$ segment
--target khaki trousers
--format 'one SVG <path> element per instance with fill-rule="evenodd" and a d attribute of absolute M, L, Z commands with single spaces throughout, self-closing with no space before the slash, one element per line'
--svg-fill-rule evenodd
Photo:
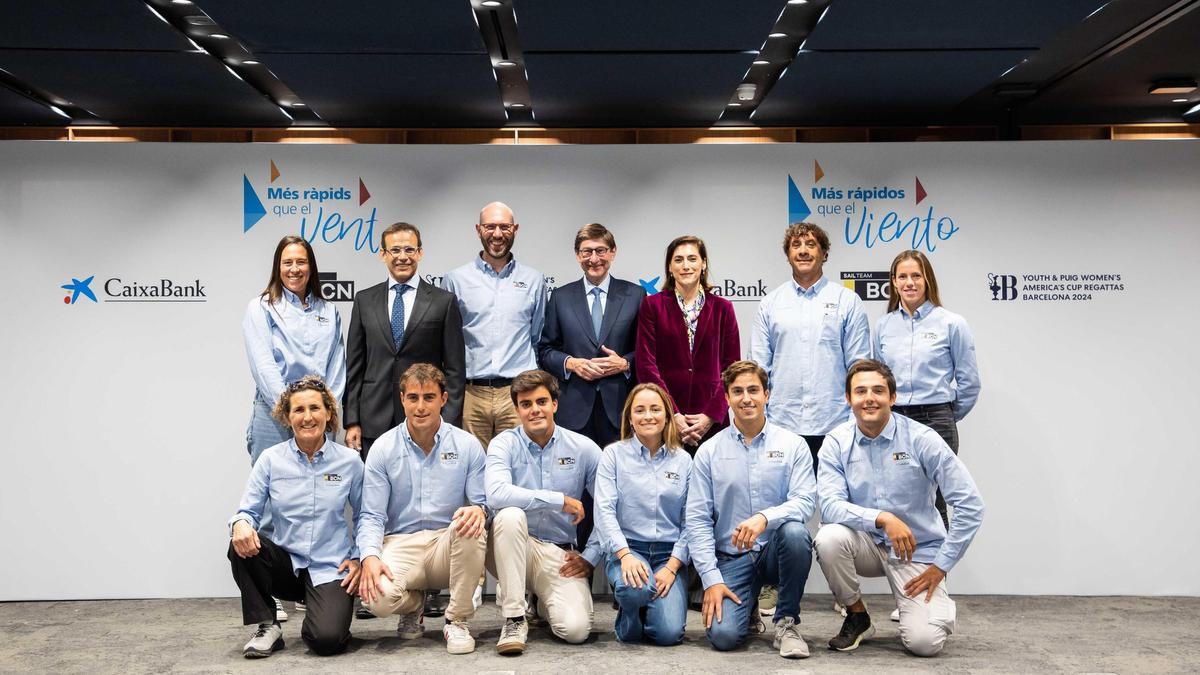
<path fill-rule="evenodd" d="M 823 524 L 815 539 L 815 548 L 820 566 L 838 603 L 847 607 L 861 600 L 859 576 L 875 577 L 886 576 L 900 612 L 900 637 L 905 648 L 917 656 L 933 656 L 941 651 L 947 638 L 955 626 L 956 605 L 949 596 L 944 578 L 935 589 L 931 601 L 926 604 L 924 591 L 911 599 L 903 593 L 904 586 L 928 567 L 927 563 L 898 561 L 889 558 L 889 547 L 885 544 L 877 544 L 871 535 L 839 524 Z"/>
<path fill-rule="evenodd" d="M 463 415 L 463 429 L 475 436 L 482 444 L 486 452 L 489 443 L 498 434 L 516 426 L 520 423 L 511 399 L 510 387 L 495 387 L 467 384 L 465 389 Z"/>
<path fill-rule="evenodd" d="M 539 597 L 539 615 L 547 618 L 553 633 L 562 640 L 577 644 L 587 639 L 593 625 L 593 605 L 587 578 L 564 578 L 559 571 L 565 560 L 565 551 L 554 544 L 529 536 L 526 513 L 518 508 L 510 507 L 498 511 L 492 522 L 492 544 L 487 560 L 487 567 L 499 580 L 499 600 L 503 616 L 507 618 L 523 616 L 525 612 L 525 596 L 528 588 Z"/>
<path fill-rule="evenodd" d="M 385 536 L 380 558 L 393 574 L 393 581 L 381 576 L 384 593 L 372 603 L 363 605 L 378 617 L 416 612 L 422 607 L 424 590 L 449 588 L 450 600 L 445 614 L 448 621 L 471 619 L 475 612 L 472 597 L 485 563 L 487 533 L 478 538 L 460 537 L 450 528 Z"/>

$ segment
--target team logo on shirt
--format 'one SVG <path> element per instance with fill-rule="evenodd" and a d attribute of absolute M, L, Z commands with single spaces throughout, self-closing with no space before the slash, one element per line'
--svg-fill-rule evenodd
<path fill-rule="evenodd" d="M 574 466 L 576 463 L 576 458 L 572 457 L 561 457 L 557 459 L 558 466 Z"/>
<path fill-rule="evenodd" d="M 665 479 L 673 482 L 678 482 L 680 479 L 680 475 L 676 472 L 667 471 L 663 473 Z"/>
<path fill-rule="evenodd" d="M 932 341 L 936 341 L 938 338 L 938 334 L 933 332 L 926 332 L 921 334 L 921 338 L 925 340 Z"/>
<path fill-rule="evenodd" d="M 446 462 L 457 461 L 459 458 L 459 454 L 454 451 L 449 451 L 441 453 L 441 461 Z"/>
<path fill-rule="evenodd" d="M 333 473 L 327 473 L 322 476 L 326 482 L 341 482 L 342 478 L 339 474 Z"/>
<path fill-rule="evenodd" d="M 524 289 L 528 288 L 528 284 L 526 282 L 518 280 L 513 281 L 513 285 L 515 288 Z"/>
<path fill-rule="evenodd" d="M 783 451 L 775 450 L 768 450 L 766 453 L 766 459 L 783 459 L 784 455 Z"/>
<path fill-rule="evenodd" d="M 893 452 L 893 461 L 901 461 L 910 460 L 911 458 L 910 454 L 907 452 L 900 451 L 902 452 Z"/>

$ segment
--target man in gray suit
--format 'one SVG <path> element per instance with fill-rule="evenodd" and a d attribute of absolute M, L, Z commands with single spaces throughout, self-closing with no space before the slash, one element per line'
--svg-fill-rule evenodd
<path fill-rule="evenodd" d="M 400 376 L 414 363 L 431 363 L 445 374 L 448 400 L 442 411 L 443 420 L 461 427 L 465 375 L 465 353 L 462 318 L 454 294 L 419 279 L 417 267 L 423 255 L 420 231 L 412 224 L 400 222 L 389 226 L 382 234 L 380 256 L 390 273 L 387 281 L 363 290 L 355 296 L 347 341 L 347 381 L 344 406 L 346 445 L 360 451 L 364 459 L 375 439 L 404 420 L 399 387 Z"/>

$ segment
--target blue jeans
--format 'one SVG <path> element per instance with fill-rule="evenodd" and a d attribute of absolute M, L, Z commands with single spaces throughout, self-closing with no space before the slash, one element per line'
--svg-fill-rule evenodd
<path fill-rule="evenodd" d="M 665 596 L 661 598 L 653 598 L 657 590 L 653 574 L 665 564 L 670 556 L 674 546 L 674 542 L 643 542 L 628 540 L 628 544 L 631 554 L 649 566 L 651 576 L 641 589 L 625 584 L 621 575 L 621 562 L 611 554 L 605 567 L 608 582 L 614 587 L 614 594 L 619 607 L 615 625 L 615 632 L 619 641 L 627 643 L 637 643 L 645 641 L 664 646 L 677 645 L 682 641 L 686 622 L 688 577 L 686 565 L 681 568 L 675 581 Z"/>
<path fill-rule="evenodd" d="M 804 524 L 799 522 L 786 522 L 779 527 L 769 536 L 766 546 L 759 551 L 734 556 L 717 551 L 718 567 L 726 584 L 742 601 L 740 605 L 726 597 L 721 608 L 723 620 L 719 622 L 714 618 L 711 627 L 706 630 L 707 636 L 714 649 L 726 652 L 742 644 L 748 632 L 751 618 L 760 589 L 764 584 L 777 585 L 778 599 L 773 621 L 777 622 L 784 617 L 793 617 L 798 623 L 800 605 L 812 560 L 812 539 Z"/>
<path fill-rule="evenodd" d="M 262 452 L 273 446 L 286 441 L 293 436 L 290 428 L 278 424 L 271 416 L 272 404 L 267 403 L 260 395 L 256 395 L 254 403 L 252 417 L 246 431 L 247 450 L 249 454 L 251 466 L 255 464 Z M 273 532 L 269 499 L 265 504 L 258 531 L 262 535 L 270 537 Z"/>

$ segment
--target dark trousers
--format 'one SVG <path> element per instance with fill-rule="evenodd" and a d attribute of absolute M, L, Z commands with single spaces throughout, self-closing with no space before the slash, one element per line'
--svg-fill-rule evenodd
<path fill-rule="evenodd" d="M 365 463 L 371 446 L 373 445 L 377 438 L 371 438 L 361 437 L 361 448 L 359 452 L 361 459 Z"/>
<path fill-rule="evenodd" d="M 956 424 L 951 403 L 934 404 L 907 406 L 894 406 L 893 411 L 931 428 L 945 441 L 955 455 L 957 455 L 959 443 Z M 936 494 L 936 507 L 940 514 L 943 521 L 947 528 L 949 524 L 945 501 L 939 488 Z"/>
<path fill-rule="evenodd" d="M 232 566 L 233 577 L 241 592 L 243 620 L 246 625 L 274 622 L 275 618 L 275 598 L 293 601 L 303 601 L 307 607 L 301 631 L 302 640 L 318 655 L 333 655 L 344 650 L 349 639 L 354 599 L 340 586 L 340 581 L 332 581 L 314 587 L 307 570 L 301 570 L 298 577 L 293 571 L 290 557 L 286 551 L 260 534 L 260 549 L 257 555 L 247 558 L 239 557 L 230 542 L 227 554 Z"/>
<path fill-rule="evenodd" d="M 812 459 L 814 474 L 817 472 L 818 466 L 818 455 L 826 435 L 804 435 L 802 436 L 807 443 L 809 447 Z"/>
<path fill-rule="evenodd" d="M 619 439 L 619 429 L 613 426 L 604 408 L 602 398 L 597 390 L 592 412 L 584 426 L 576 431 L 593 440 L 602 449 Z M 580 498 L 586 515 L 577 527 L 577 545 L 580 551 L 584 549 L 594 528 L 593 504 L 593 497 L 586 487 Z"/>

